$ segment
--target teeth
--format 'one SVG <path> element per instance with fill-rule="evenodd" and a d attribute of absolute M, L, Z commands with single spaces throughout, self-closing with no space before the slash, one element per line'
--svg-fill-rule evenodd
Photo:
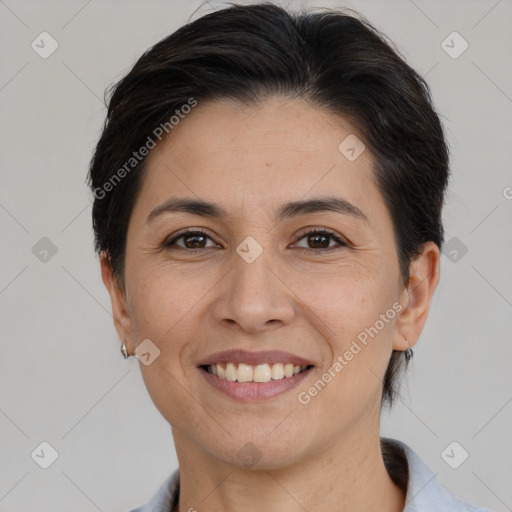
<path fill-rule="evenodd" d="M 280 363 L 272 365 L 271 374 L 271 376 L 273 380 L 278 380 L 284 378 L 284 367 L 282 363 Z"/>
<path fill-rule="evenodd" d="M 269 365 L 267 364 L 260 364 L 255 367 L 253 375 L 253 381 L 256 382 L 269 382 L 271 379 L 271 370 Z"/>
<path fill-rule="evenodd" d="M 241 363 L 238 366 L 230 362 L 225 365 L 219 364 L 207 366 L 207 371 L 215 375 L 219 378 L 223 380 L 243 382 L 254 382 L 265 383 L 274 380 L 280 380 L 286 377 L 291 377 L 299 373 L 307 368 L 307 366 L 294 365 L 290 363 L 286 364 L 281 363 L 277 363 L 270 365 L 266 363 L 254 366 Z"/>
<path fill-rule="evenodd" d="M 237 369 L 233 363 L 229 363 L 226 365 L 226 369 L 225 376 L 228 381 L 233 381 L 237 380 L 237 373 L 238 375 Z"/>
<path fill-rule="evenodd" d="M 253 380 L 253 367 L 249 365 L 245 364 L 239 364 L 238 369 L 238 373 L 237 380 L 240 382 L 249 382 Z"/>

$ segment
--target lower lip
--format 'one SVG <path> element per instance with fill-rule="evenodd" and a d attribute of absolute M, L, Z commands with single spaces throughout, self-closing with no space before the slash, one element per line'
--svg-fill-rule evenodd
<path fill-rule="evenodd" d="M 241 383 L 237 381 L 230 381 L 226 379 L 221 379 L 202 368 L 198 369 L 208 383 L 218 390 L 232 398 L 236 399 L 243 402 L 254 402 L 272 398 L 282 394 L 296 387 L 302 381 L 307 378 L 313 368 L 307 369 L 298 374 L 278 380 L 273 380 L 263 383 L 251 382 Z"/>

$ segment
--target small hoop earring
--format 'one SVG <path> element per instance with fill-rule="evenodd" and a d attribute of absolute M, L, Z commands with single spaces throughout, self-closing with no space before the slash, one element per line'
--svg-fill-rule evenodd
<path fill-rule="evenodd" d="M 131 356 L 128 354 L 126 346 L 124 342 L 123 343 L 120 350 L 123 356 L 125 360 L 126 359 Z"/>
<path fill-rule="evenodd" d="M 409 344 L 408 340 L 406 340 L 409 347 L 405 352 L 405 357 L 407 364 L 413 357 L 413 351 Z"/>

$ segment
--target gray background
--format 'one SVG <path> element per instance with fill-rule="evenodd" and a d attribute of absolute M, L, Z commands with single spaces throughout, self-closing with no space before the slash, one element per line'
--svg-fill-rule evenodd
<path fill-rule="evenodd" d="M 48 2 L 0 0 L 1 65 L 0 69 L 1 145 L 0 233 L 2 244 L 0 279 L 1 350 L 0 363 L 0 511 L 125 511 L 144 502 L 177 464 L 169 426 L 154 407 L 141 379 L 137 358 L 123 359 L 94 252 L 91 223 L 91 197 L 85 185 L 87 167 L 105 115 L 103 91 L 122 76 L 145 49 L 186 22 L 200 3 L 184 1 L 76 1 Z M 359 10 L 396 43 L 408 62 L 429 80 L 436 106 L 442 114 L 452 152 L 452 179 L 443 218 L 451 250 L 442 256 L 442 277 L 399 400 L 392 412 L 382 415 L 382 434 L 406 441 L 433 471 L 441 483 L 458 496 L 497 511 L 512 510 L 512 389 L 510 378 L 512 315 L 512 180 L 511 163 L 512 69 L 512 0 L 452 1 L 415 0 L 387 1 L 359 1 L 295 3 L 291 5 L 344 6 Z M 58 459 L 47 469 L 40 468 L 30 455 L 45 440 L 58 452 Z M 440 454 L 455 440 L 470 456 L 458 469 L 452 469 Z M 58 42 L 58 49 L 45 60 L 30 45 L 45 30 Z M 470 45 L 457 59 L 447 54 L 441 43 L 456 30 Z M 51 240 L 58 252 L 45 254 L 43 236 Z M 211 0 L 192 19 L 223 4 Z M 452 52 L 461 48 L 460 41 L 454 41 Z M 460 447 L 451 459 L 460 457 Z"/>

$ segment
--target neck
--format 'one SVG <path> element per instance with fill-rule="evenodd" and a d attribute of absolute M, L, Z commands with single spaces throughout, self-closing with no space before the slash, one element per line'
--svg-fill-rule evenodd
<path fill-rule="evenodd" d="M 382 453 L 379 433 L 370 438 L 366 433 L 353 433 L 306 458 L 302 458 L 294 464 L 276 469 L 247 469 L 227 464 L 208 456 L 191 441 L 173 430 L 174 439 L 180 467 L 180 489 L 179 508 L 174 512 L 183 512 L 191 510 L 208 510 L 212 512 L 233 512 L 241 510 L 284 512 L 303 512 L 307 510 L 336 510 L 342 512 L 361 512 L 369 510 L 379 510 L 383 512 L 402 512 L 405 505 L 405 492 L 396 485 L 387 472 Z"/>

